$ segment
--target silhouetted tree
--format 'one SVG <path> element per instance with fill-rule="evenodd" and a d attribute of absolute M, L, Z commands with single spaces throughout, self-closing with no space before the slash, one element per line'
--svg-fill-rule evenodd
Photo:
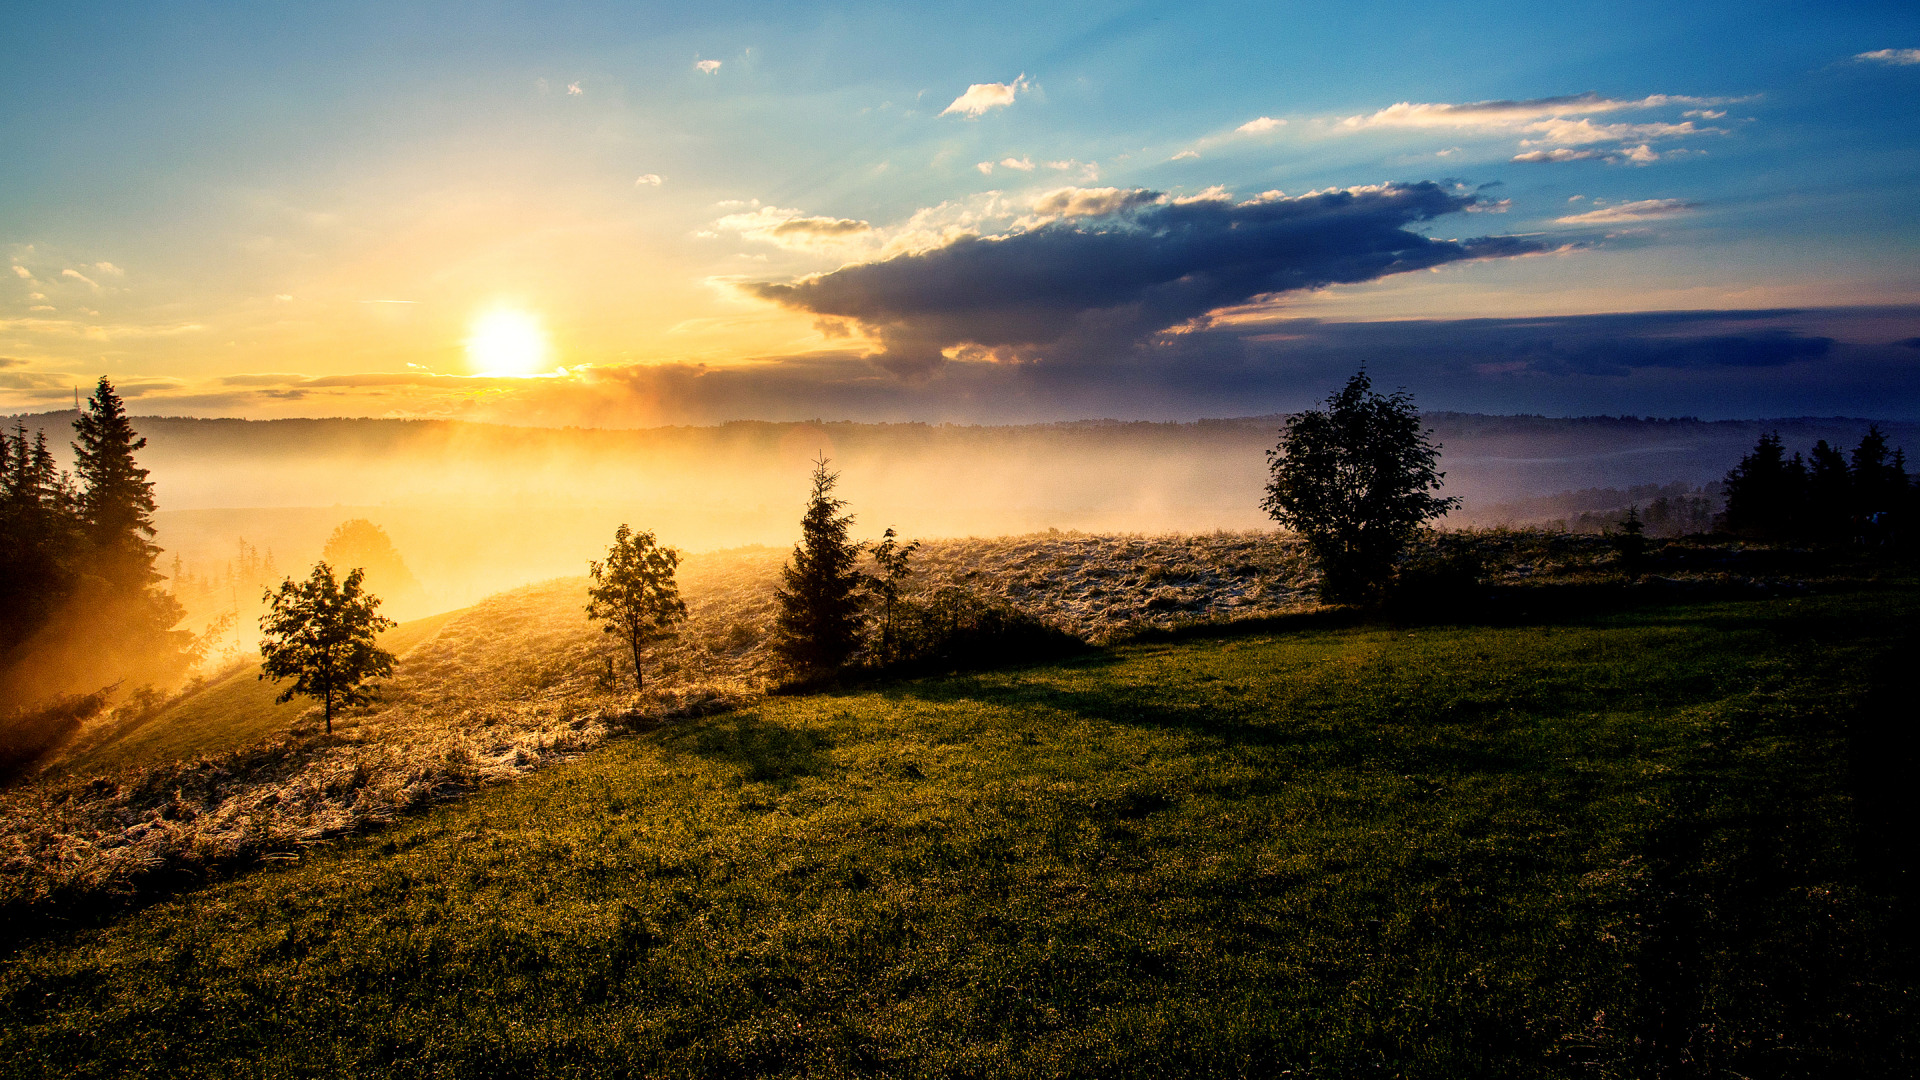
<path fill-rule="evenodd" d="M 1326 400 L 1326 410 L 1309 410 L 1288 418 L 1277 447 L 1268 454 L 1271 476 L 1263 506 L 1276 521 L 1302 534 L 1322 571 L 1322 595 L 1333 602 L 1362 602 L 1376 598 L 1392 576 L 1397 561 L 1418 529 L 1454 506 L 1457 499 L 1433 495 L 1445 475 L 1435 469 L 1440 450 L 1423 427 L 1410 396 L 1403 391 L 1385 397 L 1374 392 L 1364 369 Z"/>
<path fill-rule="evenodd" d="M 590 618 L 605 623 L 602 632 L 619 635 L 631 650 L 637 689 L 643 689 L 642 644 L 667 635 L 686 617 L 686 607 L 679 597 L 674 574 L 681 555 L 676 549 L 659 546 L 651 530 L 633 534 L 625 523 L 620 525 L 605 561 L 590 561 L 590 575 L 594 583 L 588 590 L 589 601 L 586 611 Z"/>
<path fill-rule="evenodd" d="M 23 423 L 17 421 L 12 435 L 0 434 L 0 655 L 22 643 L 50 619 L 76 587 L 83 563 L 83 535 L 76 491 L 69 480 L 59 471 L 41 431 L 29 439 Z"/>
<path fill-rule="evenodd" d="M 1622 569 L 1630 576 L 1637 577 L 1644 568 L 1648 546 L 1645 534 L 1646 524 L 1641 520 L 1637 506 L 1630 506 L 1626 517 L 1617 523 L 1618 531 L 1611 536 L 1612 545 L 1619 556 Z"/>
<path fill-rule="evenodd" d="M 1755 447 L 1726 477 L 1726 501 L 1725 524 L 1728 531 L 1757 536 L 1790 536 L 1802 524 L 1807 484 L 1807 470 L 1799 454 L 1788 460 L 1778 433 L 1767 433 L 1760 437 Z"/>
<path fill-rule="evenodd" d="M 1908 494 L 1908 479 L 1905 473 L 1903 454 L 1890 454 L 1884 434 L 1874 424 L 1852 453 L 1851 467 L 1855 514 L 1860 524 L 1860 535 L 1878 542 L 1890 535 L 1894 525 L 1893 519 L 1904 509 Z"/>
<path fill-rule="evenodd" d="M 147 440 L 135 432 L 110 381 L 103 375 L 75 423 L 75 470 L 80 486 L 80 512 L 95 570 L 115 583 L 143 587 L 161 579 L 153 564 L 159 548 L 150 541 L 156 532 L 151 519 L 156 507 L 148 470 L 137 466 L 133 452 L 146 448 Z"/>
<path fill-rule="evenodd" d="M 421 585 L 408 567 L 386 532 L 378 525 L 366 519 L 351 519 L 334 528 L 322 549 L 321 558 L 333 565 L 358 566 L 365 570 L 368 589 L 378 587 L 389 604 L 401 605 L 420 600 Z"/>
<path fill-rule="evenodd" d="M 298 693 L 322 702 L 328 735 L 335 708 L 368 703 L 372 697 L 362 685 L 369 678 L 390 675 L 395 658 L 376 644 L 377 633 L 397 624 L 376 612 L 381 600 L 363 590 L 363 571 L 355 567 L 343 581 L 336 581 L 333 569 L 324 561 L 317 563 L 305 583 L 286 578 L 277 590 L 266 590 L 263 598 L 270 610 L 259 619 L 262 630 L 260 679 L 296 681 L 275 699 L 283 704 Z"/>
<path fill-rule="evenodd" d="M 1821 540 L 1845 539 L 1851 534 L 1850 523 L 1854 513 L 1851 475 L 1844 454 L 1823 439 L 1816 442 L 1808 455 L 1803 533 Z"/>
<path fill-rule="evenodd" d="M 873 549 L 873 555 L 880 572 L 870 578 L 869 588 L 880 600 L 882 605 L 881 630 L 878 652 L 882 663 L 891 663 L 896 654 L 895 611 L 899 601 L 902 581 L 912 573 L 909 563 L 910 556 L 921 546 L 917 540 L 903 546 L 897 540 L 895 530 L 890 527 L 884 531 L 882 541 Z"/>
<path fill-rule="evenodd" d="M 841 513 L 845 503 L 831 495 L 839 475 L 828 470 L 826 457 L 816 460 L 809 503 L 801 523 L 802 537 L 782 571 L 782 587 L 777 590 L 778 609 L 775 648 L 791 667 L 804 672 L 830 671 L 845 663 L 859 646 L 860 615 L 864 599 L 861 588 L 865 578 L 855 566 L 863 545 L 848 539 L 854 516 Z"/>

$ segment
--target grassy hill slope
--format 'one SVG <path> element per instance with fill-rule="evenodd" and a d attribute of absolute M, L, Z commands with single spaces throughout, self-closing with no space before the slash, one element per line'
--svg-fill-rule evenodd
<path fill-rule="evenodd" d="M 274 700 L 286 686 L 258 679 L 259 664 L 251 664 L 128 728 L 57 767 L 60 773 L 83 775 L 110 773 L 122 768 L 158 761 L 179 760 L 233 751 L 286 732 L 313 703 L 301 697 L 280 705 Z M 454 611 L 405 622 L 379 635 L 380 645 L 402 659 L 461 613 Z"/>
<path fill-rule="evenodd" d="M 47 928 L 15 944 L 0 971 L 0 1063 L 11 1074 L 382 1075 L 1249 1075 L 1908 1075 L 1916 1025 L 1911 930 L 1896 915 L 1908 846 L 1892 846 L 1864 783 L 1886 781 L 1885 660 L 1910 647 L 1917 595 L 1905 586 L 1834 596 L 1651 609 L 1566 625 L 1268 630 L 1115 649 L 1070 663 L 763 702 L 735 713 L 667 725 L 385 829 L 97 924 Z"/>

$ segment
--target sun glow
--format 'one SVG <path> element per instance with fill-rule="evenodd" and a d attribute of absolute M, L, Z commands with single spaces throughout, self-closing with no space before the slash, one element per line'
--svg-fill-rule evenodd
<path fill-rule="evenodd" d="M 478 316 L 471 325 L 466 347 L 471 368 L 478 374 L 495 375 L 526 375 L 545 370 L 550 352 L 546 334 L 535 317 L 525 312 L 509 309 L 496 309 Z"/>

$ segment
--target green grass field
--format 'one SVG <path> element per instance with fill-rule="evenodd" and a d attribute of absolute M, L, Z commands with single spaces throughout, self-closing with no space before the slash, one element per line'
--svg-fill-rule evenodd
<path fill-rule="evenodd" d="M 1920 604 L 1905 586 L 1835 596 L 1650 609 L 1553 626 L 1266 628 L 1119 648 L 1061 664 L 789 698 L 640 735 L 413 819 L 145 907 L 22 932 L 0 963 L 0 1062 L 12 1076 L 823 1076 L 1909 1076 L 1916 1025 L 1909 834 L 1899 834 L 1899 709 L 1887 699 Z"/>

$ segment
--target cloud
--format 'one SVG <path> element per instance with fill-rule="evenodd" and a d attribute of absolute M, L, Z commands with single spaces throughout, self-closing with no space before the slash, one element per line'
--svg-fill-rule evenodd
<path fill-rule="evenodd" d="M 577 81 L 567 84 L 566 93 L 571 96 L 579 96 L 584 94 L 580 82 Z"/>
<path fill-rule="evenodd" d="M 663 177 L 657 174 L 649 173 L 643 174 L 636 178 L 635 187 L 648 186 L 657 187 L 663 184 Z"/>
<path fill-rule="evenodd" d="M 15 264 L 12 269 L 16 276 L 22 279 L 31 280 L 33 275 L 28 269 L 23 266 Z"/>
<path fill-rule="evenodd" d="M 1093 357 L 1143 346 L 1156 334 L 1258 296 L 1368 280 L 1463 260 L 1539 253 L 1546 245 L 1514 236 L 1459 241 L 1429 238 L 1408 228 L 1476 205 L 1480 199 L 1425 182 L 1317 192 L 1291 198 L 1275 193 L 1236 203 L 1222 193 L 1174 201 L 1146 189 L 1061 189 L 1035 201 L 1036 226 L 992 236 L 962 236 L 938 247 L 787 282 L 763 282 L 745 286 L 748 292 L 786 307 L 854 322 L 885 348 L 880 363 L 900 375 L 926 374 L 948 357 L 982 355 L 1005 361 Z"/>
<path fill-rule="evenodd" d="M 1196 151 L 1190 149 L 1177 152 L 1169 160 L 1174 161 L 1199 159 L 1201 155 Z"/>
<path fill-rule="evenodd" d="M 1094 188 L 1067 187 L 1045 193 L 1031 204 L 1034 213 L 1044 219 L 1115 215 L 1162 201 L 1164 197 L 1161 193 L 1143 189 L 1124 189 L 1112 187 Z"/>
<path fill-rule="evenodd" d="M 1700 203 L 1679 199 L 1648 199 L 1620 204 L 1555 219 L 1559 224 L 1592 225 L 1638 222 L 1688 213 L 1699 208 Z"/>
<path fill-rule="evenodd" d="M 976 164 L 975 168 L 979 171 L 984 174 L 990 175 L 994 168 L 994 163 L 990 161 L 984 161 Z"/>
<path fill-rule="evenodd" d="M 1603 160 L 1609 163 L 1628 163 L 1636 165 L 1645 165 L 1660 159 L 1662 155 L 1643 143 L 1636 147 L 1610 150 L 1557 148 L 1550 150 L 1527 151 L 1516 155 L 1510 160 L 1515 162 L 1534 163 L 1560 163 L 1587 160 Z"/>
<path fill-rule="evenodd" d="M 1239 126 L 1235 129 L 1236 133 L 1247 135 L 1255 135 L 1270 132 L 1286 124 L 1286 120 L 1262 116 Z"/>
<path fill-rule="evenodd" d="M 1030 159 L 1024 157 L 1016 159 L 1010 156 L 1000 161 L 1000 166 L 1020 171 L 1030 172 L 1034 170 L 1035 166 Z"/>
<path fill-rule="evenodd" d="M 863 220 L 808 215 L 799 210 L 772 206 L 761 206 L 749 212 L 726 215 L 713 223 L 712 230 L 736 233 L 744 238 L 769 243 L 792 250 L 811 250 L 838 246 L 851 239 L 863 238 L 873 232 L 871 225 Z"/>
<path fill-rule="evenodd" d="M 76 280 L 95 288 L 99 287 L 96 281 L 75 270 L 69 268 L 62 270 L 61 276 Z"/>
<path fill-rule="evenodd" d="M 1578 120 L 1553 119 L 1529 126 L 1528 131 L 1537 133 L 1539 137 L 1522 140 L 1522 146 L 1550 144 L 1565 145 L 1583 145 L 1607 142 L 1677 138 L 1705 133 L 1722 134 L 1721 129 L 1698 128 L 1691 120 L 1674 123 L 1637 123 L 1596 124 L 1583 118 Z"/>
<path fill-rule="evenodd" d="M 1369 115 L 1349 116 L 1340 125 L 1350 129 L 1379 127 L 1516 129 L 1549 119 L 1628 110 L 1640 110 L 1678 105 L 1713 106 L 1747 100 L 1738 98 L 1710 98 L 1675 95 L 1653 95 L 1638 99 L 1612 99 L 1590 92 L 1525 100 L 1495 100 L 1461 104 L 1400 102 Z"/>
<path fill-rule="evenodd" d="M 938 115 L 959 114 L 969 118 L 977 118 L 993 108 L 1005 107 L 1013 104 L 1018 94 L 1030 89 L 1030 83 L 1023 74 L 1010 83 L 973 84 Z"/>
<path fill-rule="evenodd" d="M 721 68 L 722 62 L 718 60 L 705 59 L 695 62 L 694 67 L 698 70 L 707 74 L 714 74 Z"/>
<path fill-rule="evenodd" d="M 1912 48 L 1889 48 L 1855 54 L 1853 61 L 1864 63 L 1877 63 L 1891 65 L 1913 65 L 1920 64 L 1920 49 Z"/>

